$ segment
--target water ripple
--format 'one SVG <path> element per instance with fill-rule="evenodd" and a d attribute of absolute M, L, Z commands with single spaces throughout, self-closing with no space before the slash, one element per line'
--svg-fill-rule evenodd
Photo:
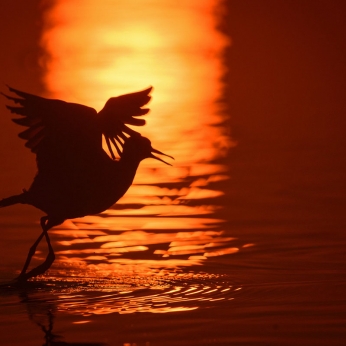
<path fill-rule="evenodd" d="M 137 312 L 164 313 L 179 311 L 186 311 L 213 307 L 220 303 L 224 304 L 234 299 L 241 287 L 231 285 L 230 281 L 224 276 L 203 273 L 199 274 L 190 273 L 170 278 L 124 276 L 117 278 L 84 278 L 77 277 L 65 278 L 50 276 L 41 277 L 35 281 L 38 285 L 32 294 L 35 300 L 42 300 L 49 301 L 57 306 L 57 310 L 64 312 L 86 316 L 115 313 L 124 314 L 129 314 Z"/>

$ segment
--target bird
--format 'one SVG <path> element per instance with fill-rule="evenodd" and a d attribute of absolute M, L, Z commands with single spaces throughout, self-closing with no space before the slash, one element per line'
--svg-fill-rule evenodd
<path fill-rule="evenodd" d="M 24 189 L 21 193 L 0 200 L 0 208 L 20 203 L 34 206 L 45 213 L 40 220 L 42 232 L 30 249 L 23 267 L 19 275 L 14 281 L 18 283 L 24 283 L 31 278 L 44 273 L 50 268 L 55 259 L 54 251 L 47 231 L 67 220 L 100 213 L 114 205 L 126 192 L 131 185 L 140 162 L 147 158 L 153 158 L 166 164 L 172 165 L 154 154 L 174 158 L 152 147 L 150 140 L 126 125 L 143 126 L 146 120 L 138 117 L 148 114 L 149 108 L 143 108 L 150 100 L 151 87 L 141 91 L 110 98 L 99 112 L 93 108 L 80 104 L 33 95 L 7 86 L 12 96 L 0 93 L 16 105 L 7 106 L 10 112 L 20 116 L 11 120 L 17 124 L 28 128 L 17 135 L 26 141 L 25 146 L 36 155 L 37 173 L 29 189 Z M 29 271 L 28 268 L 38 245 L 44 236 L 48 246 L 48 255 L 44 262 Z M 107 145 L 109 154 L 103 149 L 102 142 L 103 135 Z M 119 158 L 113 152 L 118 152 Z"/>

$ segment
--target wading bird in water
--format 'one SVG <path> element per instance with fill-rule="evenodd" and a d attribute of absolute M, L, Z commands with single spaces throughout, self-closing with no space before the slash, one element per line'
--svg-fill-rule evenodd
<path fill-rule="evenodd" d="M 19 203 L 32 205 L 46 213 L 41 219 L 42 233 L 30 249 L 26 261 L 17 281 L 24 282 L 30 278 L 43 273 L 51 266 L 55 258 L 48 234 L 49 229 L 64 222 L 64 220 L 100 213 L 115 204 L 125 193 L 131 185 L 140 162 L 146 158 L 154 158 L 168 164 L 153 153 L 172 157 L 152 148 L 150 141 L 126 125 L 144 126 L 145 120 L 136 117 L 147 114 L 149 109 L 142 107 L 149 103 L 151 87 L 142 91 L 110 98 L 100 112 L 83 105 L 35 96 L 9 87 L 9 91 L 17 95 L 14 97 L 2 94 L 19 106 L 6 106 L 10 111 L 21 116 L 12 120 L 18 124 L 29 128 L 18 135 L 26 141 L 26 145 L 36 156 L 38 171 L 30 188 L 19 194 L 0 200 L 0 208 Z M 49 252 L 45 261 L 35 268 L 27 272 L 29 265 L 38 245 L 45 236 Z M 106 141 L 111 157 L 102 149 L 102 134 Z M 116 159 L 113 148 L 114 147 L 121 159 Z"/>

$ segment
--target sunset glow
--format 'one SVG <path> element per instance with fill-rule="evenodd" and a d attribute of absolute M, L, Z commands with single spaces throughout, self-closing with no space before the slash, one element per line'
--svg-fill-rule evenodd
<path fill-rule="evenodd" d="M 220 125 L 227 119 L 224 106 L 221 101 L 224 87 L 222 79 L 226 71 L 222 61 L 224 50 L 231 43 L 217 28 L 222 16 L 222 6 L 219 0 L 179 2 L 154 0 L 148 4 L 142 1 L 103 1 L 102 6 L 94 0 L 86 0 L 81 4 L 78 0 L 57 1 L 45 14 L 45 29 L 41 39 L 41 44 L 45 52 L 42 62 L 45 71 L 44 80 L 48 96 L 88 105 L 100 110 L 108 98 L 126 93 L 142 90 L 150 85 L 154 87 L 150 104 L 151 112 L 146 117 L 147 125 L 139 129 L 142 135 L 147 136 L 157 149 L 175 157 L 173 168 L 151 160 L 142 162 L 136 176 L 134 184 L 114 208 L 104 212 L 102 216 L 91 216 L 65 224 L 66 230 L 53 230 L 58 237 L 60 261 L 67 263 L 86 261 L 101 268 L 113 271 L 117 265 L 144 268 L 189 266 L 200 264 L 209 257 L 233 253 L 237 251 L 229 238 L 224 239 L 220 230 L 223 220 L 215 219 L 213 214 L 220 208 L 211 202 L 224 193 L 212 188 L 213 183 L 229 179 L 226 167 L 216 161 L 225 156 L 232 143 L 225 127 Z M 156 258 L 149 260 L 122 258 L 125 254 L 149 252 Z M 201 201 L 200 205 L 189 206 L 189 201 Z M 78 231 L 86 232 L 86 236 L 78 236 Z M 92 232 L 97 236 L 90 240 Z M 79 243 L 78 250 L 73 247 Z"/>
<path fill-rule="evenodd" d="M 223 156 L 231 144 L 229 137 L 223 128 L 215 126 L 225 120 L 223 112 L 223 105 L 218 102 L 222 95 L 223 86 L 221 79 L 225 72 L 221 59 L 224 49 L 229 43 L 226 37 L 216 30 L 219 19 L 215 14 L 219 0 L 191 1 L 187 3 L 152 1 L 149 7 L 140 1 L 104 1 L 101 7 L 97 1 L 89 0 L 84 1 L 82 7 L 79 1 L 58 1 L 45 15 L 46 27 L 41 42 L 46 54 L 44 61 L 45 73 L 44 80 L 49 96 L 88 105 L 100 110 L 109 97 L 144 89 L 150 85 L 154 86 L 153 100 L 150 104 L 151 112 L 147 118 L 149 124 L 141 130 L 161 151 L 167 151 L 176 158 L 179 167 L 190 167 L 195 163 L 206 162 Z M 144 166 L 152 166 L 149 160 Z"/>

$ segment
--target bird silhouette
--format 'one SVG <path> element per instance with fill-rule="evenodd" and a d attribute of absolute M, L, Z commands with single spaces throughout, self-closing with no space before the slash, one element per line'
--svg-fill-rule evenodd
<path fill-rule="evenodd" d="M 149 103 L 151 87 L 142 91 L 110 98 L 100 112 L 86 106 L 54 99 L 49 99 L 30 94 L 8 87 L 15 97 L 2 94 L 19 106 L 6 106 L 10 111 L 21 116 L 12 120 L 17 124 L 29 127 L 18 136 L 26 141 L 25 146 L 35 153 L 38 171 L 29 189 L 19 194 L 0 200 L 0 208 L 19 203 L 32 205 L 46 213 L 41 219 L 42 232 L 30 249 L 22 271 L 14 282 L 24 282 L 33 277 L 42 274 L 49 269 L 56 258 L 49 239 L 48 230 L 66 220 L 100 213 L 115 204 L 125 193 L 131 185 L 140 162 L 146 158 L 153 158 L 169 164 L 153 153 L 172 157 L 152 148 L 150 140 L 131 129 L 127 125 L 143 126 L 146 120 L 136 117 L 147 114 L 149 109 L 142 107 Z M 43 263 L 27 272 L 29 265 L 38 245 L 45 236 L 49 251 L 46 259 Z M 105 138 L 111 157 L 102 148 L 102 134 Z M 121 159 L 116 159 L 113 148 L 118 154 Z"/>

